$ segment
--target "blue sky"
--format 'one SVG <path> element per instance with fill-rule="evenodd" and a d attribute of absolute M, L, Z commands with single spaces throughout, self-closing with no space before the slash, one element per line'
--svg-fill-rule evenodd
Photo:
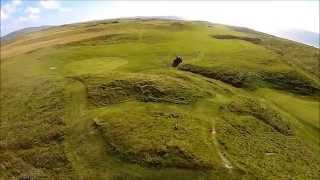
<path fill-rule="evenodd" d="M 158 0 L 152 1 L 114 1 L 92 0 L 88 1 L 80 0 L 1 0 L 1 36 L 10 32 L 27 27 L 41 26 L 46 25 L 57 25 L 82 21 L 123 17 L 144 16 L 175 16 L 190 20 L 204 20 L 219 23 L 249 27 L 265 32 L 273 33 L 280 30 L 297 29 L 305 30 L 315 32 L 319 32 L 319 0 L 293 1 L 189 1 L 162 1 Z"/>

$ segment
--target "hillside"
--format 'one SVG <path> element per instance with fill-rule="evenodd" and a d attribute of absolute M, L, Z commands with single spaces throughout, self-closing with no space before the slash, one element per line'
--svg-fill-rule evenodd
<path fill-rule="evenodd" d="M 23 36 L 25 36 L 30 33 L 39 31 L 44 30 L 51 27 L 52 26 L 41 26 L 39 27 L 32 27 L 26 28 L 16 31 L 10 33 L 6 35 L 1 37 L 0 39 L 2 44 L 11 43 L 9 42 L 16 40 L 14 39 L 21 38 Z"/>
<path fill-rule="evenodd" d="M 58 26 L 32 32 L 1 45 L 1 120 L 0 143 L 0 179 L 20 178 L 29 179 L 164 179 L 319 179 L 320 159 L 319 135 L 320 131 L 319 102 L 320 88 L 319 77 L 319 51 L 315 48 L 244 28 L 197 21 L 189 21 L 135 18 L 98 21 Z M 176 67 L 172 67 L 172 61 L 178 54 L 184 61 Z"/>

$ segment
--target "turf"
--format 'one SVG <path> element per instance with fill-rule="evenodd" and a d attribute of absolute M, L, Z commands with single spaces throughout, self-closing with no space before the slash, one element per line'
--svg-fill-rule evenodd
<path fill-rule="evenodd" d="M 137 18 L 97 21 L 59 26 L 29 33 L 1 44 L 1 109 L 0 154 L 0 179 L 52 178 L 57 179 L 318 179 L 320 150 L 319 143 L 319 53 L 318 49 L 248 29 L 204 22 Z M 176 55 L 182 56 L 183 62 L 176 68 L 170 67 Z"/>

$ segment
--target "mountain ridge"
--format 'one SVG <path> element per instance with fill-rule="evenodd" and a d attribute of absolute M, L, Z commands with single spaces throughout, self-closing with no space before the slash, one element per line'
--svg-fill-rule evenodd
<path fill-rule="evenodd" d="M 319 33 L 308 31 L 300 29 L 289 29 L 285 30 L 280 30 L 275 32 L 269 33 L 278 37 L 293 41 L 318 48 L 320 47 L 319 42 L 320 36 L 319 38 Z M 69 24 L 65 24 L 61 25 L 46 25 L 35 27 L 29 27 L 14 31 L 5 35 L 0 38 L 1 41 L 5 43 L 6 39 L 11 39 L 15 36 L 21 33 L 21 34 L 25 34 L 30 33 L 36 31 L 43 30 L 52 27 L 56 27 L 68 25 Z M 134 16 L 136 17 L 131 17 L 126 19 L 149 19 L 178 20 L 182 20 L 186 21 L 182 18 L 177 16 Z M 91 20 L 93 21 L 82 22 L 80 23 L 85 23 L 99 21 L 106 21 L 104 20 Z M 204 21 L 202 22 L 206 22 L 215 24 L 214 22 Z M 115 20 L 118 18 L 113 18 L 110 20 L 115 19 Z M 244 28 L 249 28 L 250 30 L 250 27 L 246 27 Z M 75 23 L 70 23 L 73 24 Z"/>

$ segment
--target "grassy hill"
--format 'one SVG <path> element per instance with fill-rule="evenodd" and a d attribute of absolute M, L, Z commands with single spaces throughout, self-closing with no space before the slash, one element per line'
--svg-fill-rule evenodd
<path fill-rule="evenodd" d="M 10 42 L 15 40 L 16 39 L 21 38 L 21 37 L 30 33 L 40 31 L 48 28 L 52 26 L 42 26 L 40 27 L 32 27 L 26 28 L 16 31 L 15 31 L 4 36 L 0 38 L 2 44 L 10 43 Z"/>
<path fill-rule="evenodd" d="M 98 21 L 52 27 L 24 35 L 1 45 L 1 115 L 0 148 L 0 179 L 18 178 L 55 179 L 318 179 L 320 170 L 319 123 L 319 97 L 320 93 L 319 54 L 318 49 L 248 29 L 204 22 L 138 18 Z M 184 61 L 177 67 L 171 67 L 172 61 L 178 54 Z"/>

